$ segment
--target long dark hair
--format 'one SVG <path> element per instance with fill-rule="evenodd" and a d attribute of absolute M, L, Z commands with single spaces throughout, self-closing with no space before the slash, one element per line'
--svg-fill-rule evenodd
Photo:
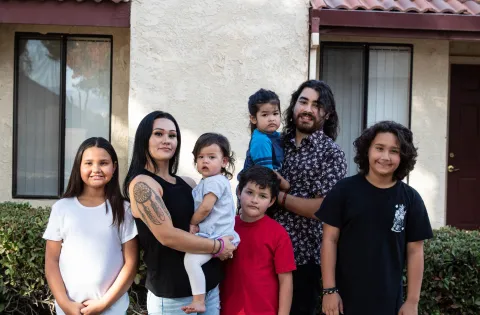
<path fill-rule="evenodd" d="M 367 175 L 369 171 L 369 163 L 368 152 L 372 142 L 378 133 L 390 133 L 396 136 L 400 145 L 400 163 L 397 169 L 394 171 L 393 178 L 397 180 L 402 180 L 413 170 L 416 163 L 417 153 L 417 149 L 413 143 L 413 134 L 409 129 L 402 125 L 393 121 L 381 121 L 366 129 L 362 133 L 353 143 L 356 151 L 354 162 L 358 165 L 359 171 L 362 174 Z"/>
<path fill-rule="evenodd" d="M 202 134 L 196 142 L 193 149 L 194 163 L 196 163 L 197 158 L 202 148 L 207 147 L 214 144 L 218 145 L 222 152 L 223 157 L 227 158 L 228 162 L 227 168 L 221 167 L 221 173 L 229 179 L 229 180 L 233 178 L 235 158 L 234 154 L 231 150 L 230 144 L 227 138 L 221 134 L 215 133 L 206 133 Z"/>
<path fill-rule="evenodd" d="M 141 174 L 147 164 L 152 165 L 155 173 L 158 172 L 159 168 L 149 151 L 149 141 L 152 134 L 154 121 L 157 119 L 165 118 L 173 122 L 176 128 L 177 146 L 175 153 L 169 162 L 169 175 L 175 175 L 178 169 L 180 148 L 181 148 L 181 133 L 177 122 L 171 114 L 161 111 L 155 111 L 146 115 L 141 121 L 135 134 L 132 157 L 130 165 L 123 186 L 123 192 L 127 199 L 129 199 L 129 184 L 137 175 Z"/>
<path fill-rule="evenodd" d="M 323 130 L 325 134 L 333 140 L 336 140 L 339 129 L 339 122 L 333 93 L 331 89 L 324 81 L 316 80 L 308 80 L 300 85 L 298 89 L 294 92 L 292 94 L 289 106 L 284 113 L 284 118 L 285 116 L 283 133 L 286 135 L 296 130 L 294 119 L 294 115 L 293 113 L 295 105 L 302 91 L 306 88 L 311 88 L 318 92 L 319 96 L 317 103 L 319 107 L 323 107 L 328 118 L 324 121 Z"/>
<path fill-rule="evenodd" d="M 105 200 L 108 200 L 112 208 L 112 212 L 113 220 L 112 224 L 118 227 L 123 223 L 125 210 L 124 207 L 124 198 L 122 195 L 119 182 L 119 168 L 117 155 L 112 145 L 105 139 L 101 137 L 92 137 L 84 141 L 77 150 L 68 184 L 65 192 L 61 198 L 68 198 L 77 197 L 82 194 L 84 187 L 84 183 L 81 177 L 80 169 L 82 160 L 83 154 L 88 148 L 95 147 L 104 149 L 110 156 L 115 167 L 115 170 L 111 179 L 105 186 Z M 108 205 L 106 202 L 106 212 L 108 212 Z"/>
<path fill-rule="evenodd" d="M 248 107 L 250 115 L 255 117 L 259 109 L 259 105 L 265 104 L 269 104 L 276 105 L 280 112 L 280 100 L 278 96 L 275 92 L 268 90 L 262 88 L 250 96 L 248 102 Z M 249 125 L 251 133 L 252 135 L 257 126 L 251 123 L 250 121 Z"/>

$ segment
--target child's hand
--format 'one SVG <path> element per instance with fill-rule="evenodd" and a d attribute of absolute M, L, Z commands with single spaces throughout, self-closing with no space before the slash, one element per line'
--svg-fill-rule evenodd
<path fill-rule="evenodd" d="M 78 303 L 73 301 L 69 301 L 67 304 L 63 305 L 59 305 L 60 307 L 66 315 L 81 315 L 81 309 L 85 307 L 84 306 L 82 303 Z"/>
<path fill-rule="evenodd" d="M 105 310 L 106 306 L 105 302 L 101 300 L 88 300 L 83 302 L 84 308 L 81 309 L 81 313 L 84 314 L 91 315 L 95 315 L 100 314 Z"/>
<path fill-rule="evenodd" d="M 334 315 L 343 314 L 343 303 L 341 298 L 339 294 L 338 293 L 334 293 L 332 294 L 328 294 L 323 296 L 322 305 L 322 312 L 328 315 Z"/>
<path fill-rule="evenodd" d="M 399 315 L 418 315 L 418 303 L 412 302 L 407 299 L 403 305 L 402 306 L 399 312 Z"/>
<path fill-rule="evenodd" d="M 280 181 L 280 190 L 283 191 L 288 191 L 290 188 L 291 187 L 289 182 L 282 177 L 277 171 L 273 171 L 275 172 L 277 176 Z"/>
<path fill-rule="evenodd" d="M 191 234 L 195 234 L 199 232 L 199 226 L 197 225 L 190 224 L 190 232 Z"/>

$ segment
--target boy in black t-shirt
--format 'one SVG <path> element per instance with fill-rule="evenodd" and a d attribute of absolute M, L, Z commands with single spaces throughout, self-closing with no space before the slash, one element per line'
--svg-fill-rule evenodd
<path fill-rule="evenodd" d="M 424 265 L 423 241 L 433 236 L 426 208 L 420 195 L 411 187 L 402 181 L 415 166 L 417 151 L 413 144 L 413 136 L 411 131 L 400 124 L 390 121 L 383 121 L 365 130 L 360 137 L 355 140 L 356 155 L 354 160 L 359 169 L 359 174 L 339 181 L 326 197 L 316 215 L 324 224 L 323 244 L 321 251 L 321 264 L 323 280 L 323 295 L 322 311 L 328 315 L 337 315 L 341 313 L 348 315 L 417 315 Z M 406 302 L 402 302 L 402 274 L 405 264 L 407 260 L 408 289 Z"/>

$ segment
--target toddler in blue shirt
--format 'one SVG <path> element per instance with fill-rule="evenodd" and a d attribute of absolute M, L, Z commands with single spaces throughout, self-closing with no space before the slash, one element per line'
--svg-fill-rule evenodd
<path fill-rule="evenodd" d="M 280 133 L 276 131 L 280 126 L 281 115 L 280 110 L 280 102 L 279 98 L 275 92 L 263 89 L 262 88 L 249 97 L 248 106 L 250 117 L 251 138 L 247 152 L 243 170 L 245 170 L 254 165 L 264 166 L 276 171 L 280 169 L 283 162 L 283 147 Z"/>

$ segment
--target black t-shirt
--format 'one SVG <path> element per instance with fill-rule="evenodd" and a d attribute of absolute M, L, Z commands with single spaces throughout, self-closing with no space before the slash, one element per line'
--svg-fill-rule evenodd
<path fill-rule="evenodd" d="M 340 229 L 337 253 L 336 276 L 336 284 L 343 301 L 345 314 L 352 315 L 376 314 L 381 315 L 397 315 L 402 303 L 402 275 L 406 259 L 406 249 L 407 243 L 423 240 L 433 237 L 432 231 L 426 209 L 421 197 L 414 189 L 400 180 L 392 187 L 384 189 L 378 188 L 369 183 L 364 175 L 359 174 L 339 181 L 336 185 L 327 195 L 316 215 L 323 222 Z"/>
<path fill-rule="evenodd" d="M 162 245 L 155 237 L 142 220 L 136 218 L 135 220 L 138 231 L 138 235 L 140 247 L 144 250 L 144 254 L 143 258 L 147 267 L 147 276 L 145 285 L 148 290 L 158 297 L 171 298 L 176 298 L 187 297 L 192 295 L 190 284 L 184 265 L 184 253 Z M 170 213 L 173 225 L 178 228 L 188 232 L 191 218 L 194 213 L 194 203 L 192 193 L 192 188 L 181 177 L 175 176 L 177 184 L 172 184 L 164 180 L 160 177 L 146 170 L 142 173 L 155 179 L 162 186 L 163 192 L 163 200 Z M 223 276 L 223 272 L 220 259 L 212 259 L 202 266 L 206 280 L 206 286 L 207 292 L 219 284 Z"/>

